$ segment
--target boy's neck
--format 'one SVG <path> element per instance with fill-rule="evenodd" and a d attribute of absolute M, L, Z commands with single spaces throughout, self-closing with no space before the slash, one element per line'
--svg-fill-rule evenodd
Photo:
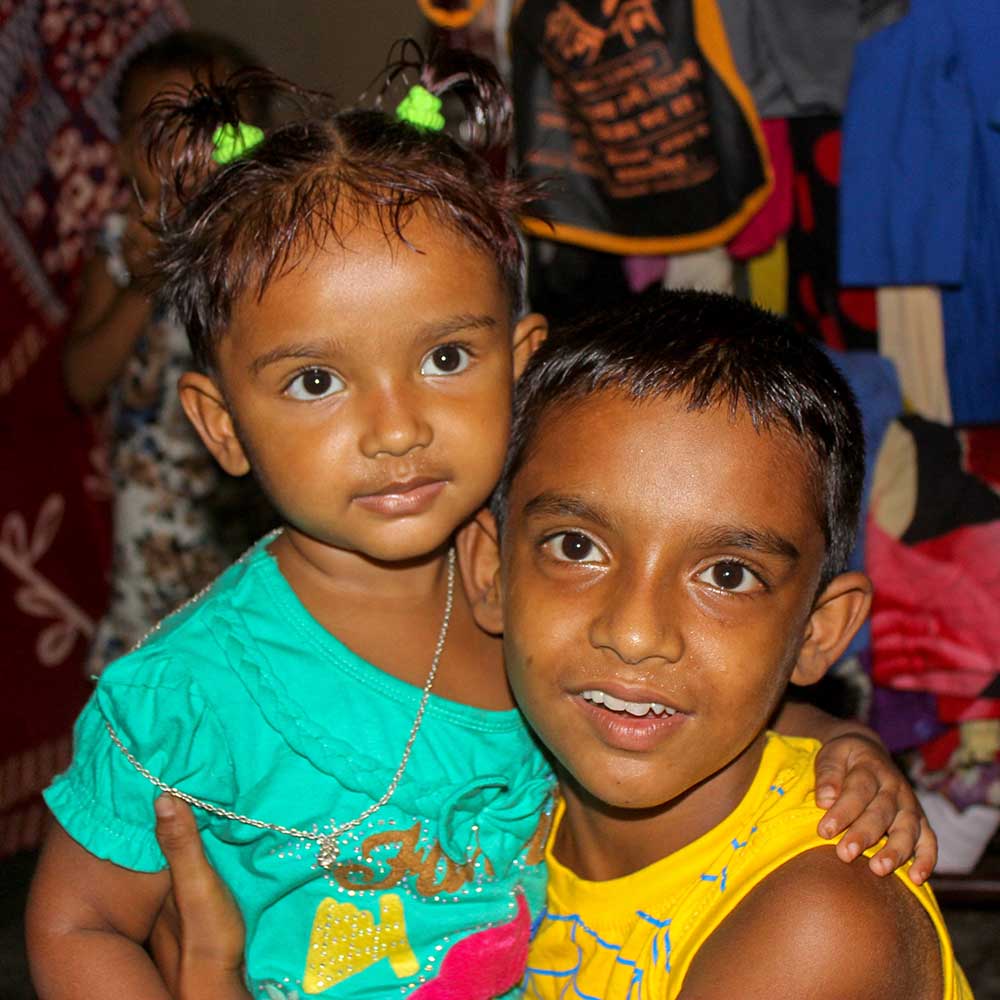
<path fill-rule="evenodd" d="M 767 737 L 763 730 L 749 746 L 725 768 L 662 805 L 647 809 L 617 808 L 596 800 L 565 774 L 560 774 L 560 789 L 565 801 L 565 811 L 553 845 L 555 857 L 579 877 L 591 881 L 604 881 L 629 875 L 665 858 L 705 835 L 720 824 L 739 806 L 757 774 Z"/>

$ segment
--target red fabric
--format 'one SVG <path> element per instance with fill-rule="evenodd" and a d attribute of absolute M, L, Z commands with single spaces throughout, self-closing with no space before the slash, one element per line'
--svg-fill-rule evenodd
<path fill-rule="evenodd" d="M 121 68 L 130 56 L 187 19 L 179 6 L 154 0 L 47 0 L 31 3 L 0 2 L 0 51 L 16 56 L 0 76 L 0 304 L 0 465 L 4 470 L 0 502 L 0 631 L 4 644 L 3 696 L 0 711 L 0 856 L 37 844 L 44 812 L 38 793 L 68 760 L 72 723 L 90 690 L 80 667 L 95 621 L 104 609 L 110 543 L 108 495 L 102 470 L 101 451 L 89 421 L 71 408 L 62 388 L 60 354 L 72 312 L 87 240 L 110 208 L 119 184 L 113 158 L 113 98 Z"/>
<path fill-rule="evenodd" d="M 763 119 L 761 124 L 774 174 L 774 190 L 761 209 L 733 239 L 728 246 L 729 254 L 737 259 L 742 260 L 764 253 L 772 248 L 779 238 L 787 233 L 791 225 L 793 214 L 793 159 L 786 119 Z"/>
<path fill-rule="evenodd" d="M 903 690 L 922 690 L 964 699 L 976 699 L 1000 673 L 1000 614 L 1000 522 L 964 526 L 944 535 L 908 546 L 869 522 L 867 538 L 867 569 L 875 585 L 872 619 L 873 651 L 873 676 L 876 683 Z"/>

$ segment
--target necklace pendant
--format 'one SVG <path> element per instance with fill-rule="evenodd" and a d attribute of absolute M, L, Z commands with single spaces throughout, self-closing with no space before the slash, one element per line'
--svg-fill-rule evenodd
<path fill-rule="evenodd" d="M 320 838 L 318 843 L 320 847 L 317 860 L 319 865 L 326 870 L 328 870 L 335 866 L 339 853 L 338 837 L 334 834 L 330 834 Z"/>

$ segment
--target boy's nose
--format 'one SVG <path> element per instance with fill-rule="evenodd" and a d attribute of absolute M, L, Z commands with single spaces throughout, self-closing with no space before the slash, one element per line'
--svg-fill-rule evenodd
<path fill-rule="evenodd" d="M 592 621 L 590 638 L 593 647 L 608 649 L 625 663 L 635 664 L 651 658 L 673 663 L 680 660 L 684 652 L 683 633 L 674 615 L 670 612 L 670 598 L 664 588 L 653 581 L 637 578 L 627 579 L 623 577 L 609 588 L 604 605 Z"/>
<path fill-rule="evenodd" d="M 433 438 L 432 428 L 420 403 L 419 393 L 394 387 L 380 392 L 372 393 L 364 417 L 365 423 L 361 433 L 360 446 L 362 453 L 369 458 L 375 458 L 381 455 L 402 456 L 414 449 L 428 446 Z"/>

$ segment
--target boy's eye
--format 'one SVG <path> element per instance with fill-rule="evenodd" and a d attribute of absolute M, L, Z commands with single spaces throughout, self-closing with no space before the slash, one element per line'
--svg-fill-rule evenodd
<path fill-rule="evenodd" d="M 470 356 L 468 350 L 456 344 L 446 344 L 434 348 L 424 357 L 421 363 L 420 374 L 425 375 L 450 375 L 459 373 L 467 368 L 470 360 Z"/>
<path fill-rule="evenodd" d="M 285 391 L 287 395 L 294 399 L 301 400 L 314 400 L 324 398 L 343 389 L 345 384 L 337 375 L 325 369 L 315 368 L 301 372 L 292 379 Z"/>
<path fill-rule="evenodd" d="M 715 563 L 698 576 L 699 580 L 715 588 L 735 593 L 746 593 L 762 588 L 764 583 L 743 564 L 737 561 L 731 560 Z"/>
<path fill-rule="evenodd" d="M 550 536 L 545 542 L 545 547 L 557 560 L 582 563 L 593 563 L 601 561 L 603 556 L 597 545 L 587 536 L 581 532 L 567 531 Z"/>

